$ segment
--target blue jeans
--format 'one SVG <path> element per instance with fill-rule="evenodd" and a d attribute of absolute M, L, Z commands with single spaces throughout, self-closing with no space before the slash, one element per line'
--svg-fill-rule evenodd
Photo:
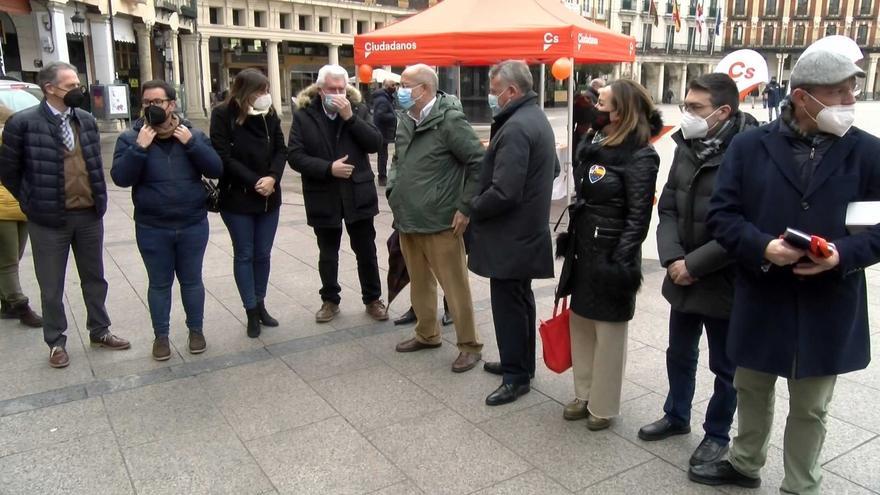
<path fill-rule="evenodd" d="M 154 332 L 157 337 L 169 335 L 171 302 L 172 298 L 171 289 L 176 274 L 180 287 L 181 298 L 186 315 L 186 326 L 192 331 L 201 332 L 203 327 L 205 292 L 202 276 L 203 261 L 209 235 L 209 226 L 207 218 L 198 223 L 181 229 L 159 228 L 136 223 L 136 238 L 138 247 L 145 264 L 149 279 L 148 302 Z"/>
<path fill-rule="evenodd" d="M 703 325 L 706 329 L 709 352 L 709 368 L 715 375 L 714 392 L 708 404 L 705 420 L 703 425 L 706 436 L 724 444 L 730 441 L 729 432 L 736 407 L 736 391 L 733 385 L 733 378 L 736 367 L 725 351 L 728 332 L 729 320 L 714 318 L 672 310 L 670 314 L 669 327 L 669 347 L 667 351 L 667 371 L 669 382 L 669 392 L 664 407 L 667 418 L 674 424 L 682 426 L 690 424 L 692 400 L 694 395 L 699 352 L 699 344 Z"/>
<path fill-rule="evenodd" d="M 257 214 L 241 214 L 225 212 L 221 212 L 221 217 L 226 225 L 232 239 L 234 255 L 234 278 L 245 309 L 252 309 L 256 307 L 258 302 L 263 300 L 266 295 L 270 270 L 271 251 L 278 224 L 280 208 L 269 212 Z"/>

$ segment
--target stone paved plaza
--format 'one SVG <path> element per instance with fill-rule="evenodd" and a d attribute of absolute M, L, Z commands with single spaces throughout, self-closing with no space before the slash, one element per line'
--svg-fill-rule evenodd
<path fill-rule="evenodd" d="M 76 271 L 71 260 L 67 278 L 68 350 L 72 362 L 66 370 L 50 369 L 41 333 L 8 320 L 0 321 L 0 494 L 421 494 L 697 494 L 718 492 L 686 481 L 688 458 L 701 439 L 701 416 L 712 391 L 712 376 L 703 355 L 699 367 L 692 434 L 650 444 L 636 439 L 637 428 L 660 417 L 667 386 L 665 363 L 668 305 L 659 293 L 663 272 L 655 260 L 645 259 L 645 280 L 631 326 L 622 415 L 608 431 L 590 433 L 583 422 L 564 422 L 561 408 L 573 395 L 571 372 L 556 376 L 539 361 L 532 392 L 512 404 L 489 409 L 482 400 L 500 381 L 478 368 L 460 375 L 449 370 L 457 353 L 451 328 L 441 349 L 409 354 L 396 354 L 393 346 L 413 330 L 375 323 L 363 313 L 354 256 L 344 240 L 339 269 L 344 296 L 340 316 L 329 324 L 315 324 L 313 314 L 320 306 L 316 239 L 306 223 L 297 176 L 288 169 L 284 182 L 285 199 L 275 246 L 267 305 L 281 322 L 280 328 L 265 328 L 259 340 L 246 338 L 243 311 L 233 280 L 231 241 L 218 215 L 210 214 L 211 236 L 205 263 L 207 352 L 193 357 L 186 350 L 186 330 L 178 294 L 172 312 L 173 359 L 159 364 L 150 358 L 152 332 L 146 304 L 147 276 L 135 244 L 130 192 L 111 185 L 109 210 L 105 220 L 105 267 L 110 286 L 108 305 L 114 332 L 131 340 L 133 349 L 120 352 L 90 349 Z M 826 494 L 880 494 L 880 365 L 876 361 L 866 370 L 844 376 L 838 381 L 822 458 Z M 782 476 L 782 447 L 787 391 L 783 381 L 777 389 L 776 422 L 762 489 L 754 491 L 723 489 L 725 493 L 776 493 Z M 472 275 L 471 284 L 485 359 L 497 359 L 487 280 Z M 377 222 L 380 266 L 388 266 L 384 241 L 391 232 L 391 216 L 383 197 Z M 857 110 L 861 127 L 880 135 L 880 104 L 860 103 Z M 535 281 L 539 318 L 551 316 L 554 280 Z M 27 253 L 20 270 L 27 295 L 40 307 L 31 257 Z M 880 300 L 871 298 L 872 344 L 880 349 Z M 664 160 L 659 189 L 668 169 L 672 146 L 667 136 L 658 145 Z M 409 303 L 407 290 L 390 307 L 393 317 L 405 311 Z M 868 270 L 869 292 L 880 292 L 880 270 Z M 107 169 L 115 137 L 107 135 L 103 141 Z M 644 251 L 647 258 L 656 257 L 652 230 Z M 561 111 L 548 112 L 558 130 L 564 121 Z M 667 105 L 666 116 L 673 124 L 679 111 Z"/>

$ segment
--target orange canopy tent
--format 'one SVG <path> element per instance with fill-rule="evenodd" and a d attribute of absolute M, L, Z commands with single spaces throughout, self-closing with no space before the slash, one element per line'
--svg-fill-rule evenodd
<path fill-rule="evenodd" d="M 490 65 L 508 59 L 522 59 L 531 64 L 542 63 L 540 89 L 544 87 L 544 65 L 560 58 L 570 58 L 582 63 L 631 62 L 635 60 L 635 39 L 589 21 L 566 7 L 561 0 L 443 0 L 434 6 L 418 14 L 371 33 L 354 36 L 355 64 L 374 66 L 422 63 L 437 66 Z M 567 151 L 572 147 L 572 131 L 574 86 L 573 77 L 568 77 L 568 112 Z M 570 200 L 573 173 L 570 161 L 571 152 L 567 152 L 564 168 L 567 196 Z"/>
<path fill-rule="evenodd" d="M 633 37 L 620 34 L 594 23 L 571 11 L 559 0 L 444 0 L 436 5 L 416 15 L 373 32 L 355 36 L 355 63 L 375 66 L 388 65 L 404 65 L 418 62 L 438 66 L 463 65 L 490 65 L 506 59 L 524 59 L 530 63 L 551 63 L 560 57 L 570 57 L 581 63 L 633 62 L 635 57 L 635 41 Z"/>

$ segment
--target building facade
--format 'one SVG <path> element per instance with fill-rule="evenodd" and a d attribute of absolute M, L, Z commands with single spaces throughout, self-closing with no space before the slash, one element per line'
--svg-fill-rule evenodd
<path fill-rule="evenodd" d="M 611 78 L 628 77 L 636 80 L 646 87 L 657 102 L 679 102 L 684 98 L 688 81 L 713 69 L 720 60 L 725 47 L 722 29 L 716 37 L 716 17 L 722 14 L 723 0 L 679 0 L 680 25 L 677 30 L 673 15 L 674 5 L 673 0 L 654 0 L 655 16 L 652 12 L 652 0 L 580 0 L 569 3 L 570 8 L 577 9 L 586 18 L 621 33 L 633 36 L 637 42 L 637 60 L 630 64 L 616 64 Z"/>
<path fill-rule="evenodd" d="M 70 62 L 78 68 L 81 80 L 87 85 L 117 83 L 129 84 L 132 117 L 139 113 L 140 82 L 156 78 L 164 79 L 179 89 L 179 106 L 190 117 L 205 117 L 210 111 L 211 95 L 226 89 L 237 72 L 248 67 L 261 68 L 270 78 L 274 100 L 280 112 L 289 111 L 291 96 L 314 80 L 320 67 L 328 63 L 338 63 L 347 67 L 354 75 L 353 44 L 355 34 L 373 31 L 434 4 L 436 0 L 157 0 L 31 0 L 0 0 L 0 75 L 33 82 L 44 64 L 56 60 Z"/>
<path fill-rule="evenodd" d="M 860 63 L 867 73 L 862 99 L 880 99 L 880 88 L 878 84 L 878 63 L 880 53 L 880 0 L 727 0 L 728 17 L 724 32 L 725 44 L 731 49 L 750 48 L 765 54 L 771 75 L 776 76 L 780 82 L 785 83 L 800 53 L 812 42 L 827 35 L 844 35 L 856 41 L 865 56 Z"/>

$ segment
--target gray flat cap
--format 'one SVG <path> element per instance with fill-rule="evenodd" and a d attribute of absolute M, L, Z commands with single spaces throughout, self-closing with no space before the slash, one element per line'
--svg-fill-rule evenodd
<path fill-rule="evenodd" d="M 790 87 L 795 88 L 813 85 L 817 86 L 838 84 L 854 76 L 865 77 L 865 72 L 846 56 L 835 52 L 820 50 L 815 50 L 804 55 L 797 61 L 790 75 Z"/>

